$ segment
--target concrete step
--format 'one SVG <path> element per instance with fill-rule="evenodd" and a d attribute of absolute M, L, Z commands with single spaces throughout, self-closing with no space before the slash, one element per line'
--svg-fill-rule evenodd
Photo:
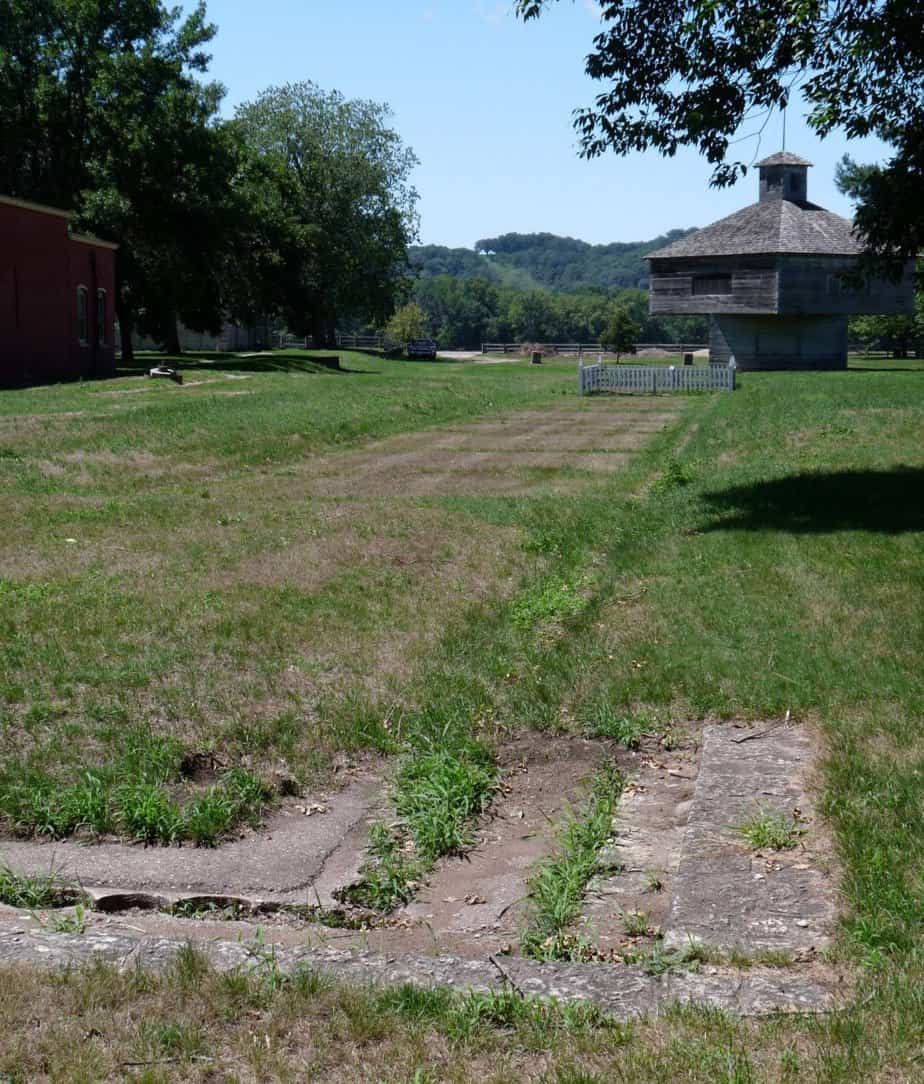
<path fill-rule="evenodd" d="M 720 951 L 735 951 L 754 956 L 773 951 L 804 957 L 829 945 L 837 912 L 830 843 L 814 812 L 807 785 L 813 767 L 814 743 L 807 729 L 787 725 L 742 728 L 728 725 L 705 728 L 700 765 L 664 930 L 665 947 L 682 951 L 694 942 Z M 736 827 L 762 811 L 797 819 L 801 834 L 794 848 L 781 850 L 753 850 Z"/>

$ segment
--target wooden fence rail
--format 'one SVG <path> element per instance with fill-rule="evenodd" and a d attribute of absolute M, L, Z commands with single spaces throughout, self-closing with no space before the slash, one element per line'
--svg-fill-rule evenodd
<path fill-rule="evenodd" d="M 377 349 L 382 347 L 384 338 L 380 335 L 368 335 L 344 334 L 337 332 L 337 344 L 342 348 Z"/>
<path fill-rule="evenodd" d="M 607 391 L 655 394 L 666 391 L 689 391 L 734 390 L 736 385 L 735 377 L 736 369 L 728 366 L 692 367 L 607 365 L 598 363 L 590 365 L 580 365 L 578 369 L 579 393 L 585 395 Z"/>
<path fill-rule="evenodd" d="M 486 342 L 481 344 L 481 354 L 497 353 L 508 354 L 525 354 L 535 350 L 552 355 L 592 355 L 609 352 L 600 342 L 588 343 L 550 343 Z M 693 343 L 658 343 L 640 342 L 635 344 L 636 350 L 661 351 L 667 353 L 681 354 L 706 348 L 707 344 Z"/>

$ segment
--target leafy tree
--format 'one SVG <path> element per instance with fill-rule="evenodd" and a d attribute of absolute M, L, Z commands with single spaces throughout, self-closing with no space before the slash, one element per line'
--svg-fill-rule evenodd
<path fill-rule="evenodd" d="M 0 0 L 0 191 L 77 210 L 79 225 L 120 243 L 117 265 L 119 288 L 116 303 L 125 344 L 130 352 L 130 333 L 136 319 L 148 330 L 163 333 L 179 314 L 195 327 L 216 323 L 221 307 L 214 267 L 227 229 L 236 219 L 229 197 L 235 155 L 214 119 L 222 90 L 217 84 L 201 84 L 195 77 L 207 69 L 208 58 L 203 49 L 215 34 L 201 3 L 185 18 L 156 0 L 111 3 L 104 0 Z"/>
<path fill-rule="evenodd" d="M 403 344 L 416 339 L 424 338 L 426 334 L 427 315 L 416 302 L 410 302 L 397 310 L 387 324 L 385 330 L 386 337 L 396 343 Z"/>
<path fill-rule="evenodd" d="M 920 200 L 924 171 L 924 41 L 919 0 L 768 0 L 604 0 L 601 11 L 604 25 L 585 64 L 588 74 L 605 84 L 592 106 L 578 111 L 576 122 L 585 156 L 593 157 L 611 148 L 620 154 L 651 148 L 672 156 L 680 146 L 695 146 L 715 167 L 714 184 L 729 184 L 746 170 L 746 162 L 726 159 L 739 128 L 768 111 L 785 107 L 797 93 L 807 102 L 809 123 L 822 138 L 838 128 L 852 138 L 875 134 L 894 147 L 894 157 L 867 177 L 858 190 L 857 226 L 873 251 L 892 265 L 914 257 L 924 246 L 924 203 Z M 524 20 L 538 17 L 551 0 L 515 0 L 515 9 Z"/>
<path fill-rule="evenodd" d="M 261 162 L 272 191 L 273 218 L 281 225 L 274 280 L 278 309 L 294 332 L 312 334 L 316 345 L 332 345 L 338 319 L 345 315 L 384 321 L 406 293 L 407 246 L 416 235 L 416 194 L 408 179 L 417 159 L 388 125 L 389 107 L 369 101 L 348 100 L 336 92 L 324 92 L 308 81 L 270 89 L 238 109 L 234 125 L 252 156 Z"/>
<path fill-rule="evenodd" d="M 616 354 L 618 363 L 621 353 L 634 353 L 640 331 L 639 327 L 624 308 L 616 305 L 612 310 L 601 338 L 602 344 Z"/>

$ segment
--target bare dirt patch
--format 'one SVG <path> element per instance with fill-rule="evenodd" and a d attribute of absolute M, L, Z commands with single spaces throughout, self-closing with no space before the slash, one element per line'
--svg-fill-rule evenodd
<path fill-rule="evenodd" d="M 698 768 L 695 743 L 670 751 L 659 749 L 657 742 L 649 740 L 620 800 L 613 839 L 600 855 L 601 872 L 590 882 L 578 932 L 603 955 L 635 946 L 653 944 L 667 917 Z"/>
<path fill-rule="evenodd" d="M 580 799 L 582 783 L 615 751 L 611 743 L 589 739 L 528 735 L 505 746 L 499 759 L 504 772 L 502 788 L 481 831 L 475 848 L 465 856 L 442 859 L 417 898 L 397 915 L 398 921 L 413 924 L 399 936 L 408 951 L 446 951 L 465 956 L 513 950 L 524 915 L 528 878 L 535 866 L 554 849 L 553 825 L 561 818 L 568 804 Z M 396 934 L 384 929 L 373 934 L 383 950 L 393 947 Z"/>

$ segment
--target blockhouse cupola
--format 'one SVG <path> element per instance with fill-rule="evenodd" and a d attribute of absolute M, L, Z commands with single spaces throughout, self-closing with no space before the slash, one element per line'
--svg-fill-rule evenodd
<path fill-rule="evenodd" d="M 783 151 L 768 157 L 757 163 L 759 171 L 759 202 L 774 199 L 785 199 L 805 202 L 807 198 L 807 170 L 811 167 L 812 163 L 793 154 Z"/>
<path fill-rule="evenodd" d="M 808 201 L 807 177 L 811 162 L 783 150 L 759 161 L 758 201 L 649 255 L 651 314 L 708 314 L 710 318 L 710 360 L 723 363 L 733 358 L 741 369 L 834 369 L 847 367 L 847 317 L 861 313 L 900 314 L 913 312 L 913 265 L 909 263 L 900 281 L 874 279 L 852 286 L 846 276 L 853 270 L 862 247 L 853 230 L 852 222 Z"/>

